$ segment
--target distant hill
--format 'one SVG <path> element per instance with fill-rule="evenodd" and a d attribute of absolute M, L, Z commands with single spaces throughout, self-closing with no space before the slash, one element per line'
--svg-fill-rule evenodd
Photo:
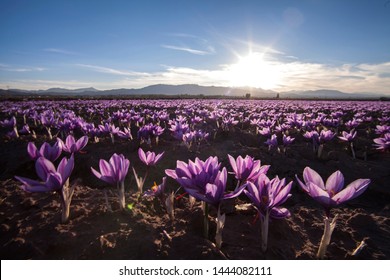
<path fill-rule="evenodd" d="M 19 96 L 25 96 L 27 97 L 42 96 L 93 97 L 108 97 L 119 96 L 123 97 L 130 96 L 156 96 L 160 95 L 175 96 L 186 96 L 197 95 L 210 96 L 243 97 L 248 93 L 254 98 L 275 98 L 278 93 L 280 98 L 305 99 L 378 99 L 382 96 L 390 97 L 385 95 L 366 93 L 347 93 L 335 90 L 329 90 L 325 89 L 319 90 L 295 91 L 277 92 L 269 90 L 264 90 L 259 88 L 241 87 L 237 88 L 233 87 L 203 86 L 192 84 L 175 85 L 157 84 L 137 89 L 124 89 L 98 90 L 92 87 L 76 89 L 52 88 L 45 90 L 22 90 L 16 89 L 4 90 L 0 90 L 0 96 L 6 97 Z"/>
<path fill-rule="evenodd" d="M 347 93 L 335 90 L 331 90 L 323 89 L 322 90 L 318 90 L 296 91 L 289 91 L 280 93 L 280 97 L 283 98 L 309 99 L 365 99 L 370 98 L 377 99 L 384 95 L 368 93 Z"/>

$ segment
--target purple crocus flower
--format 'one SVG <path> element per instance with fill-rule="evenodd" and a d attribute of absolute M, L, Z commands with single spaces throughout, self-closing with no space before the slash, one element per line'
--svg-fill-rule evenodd
<path fill-rule="evenodd" d="M 362 194 L 367 188 L 370 182 L 370 179 L 359 179 L 352 182 L 346 187 L 344 189 L 344 178 L 343 174 L 339 171 L 335 172 L 329 176 L 325 184 L 320 175 L 315 171 L 309 167 L 305 167 L 303 174 L 304 183 L 296 176 L 298 182 L 302 189 L 323 206 L 325 207 L 328 217 L 330 208 L 337 206 Z"/>
<path fill-rule="evenodd" d="M 27 124 L 23 126 L 21 130 L 19 130 L 19 134 L 26 135 L 31 134 L 31 131 L 28 124 Z"/>
<path fill-rule="evenodd" d="M 18 180 L 23 184 L 20 188 L 28 192 L 58 192 L 61 198 L 62 216 L 62 223 L 68 222 L 70 210 L 70 205 L 74 191 L 75 185 L 69 187 L 69 178 L 73 170 L 74 166 L 74 158 L 72 154 L 69 160 L 64 157 L 61 161 L 56 169 L 52 162 L 47 159 L 43 157 L 38 158 L 35 164 L 36 172 L 41 181 L 38 181 L 22 177 L 16 176 L 14 177 Z"/>
<path fill-rule="evenodd" d="M 70 153 L 75 153 L 80 151 L 87 145 L 88 141 L 88 136 L 84 136 L 79 139 L 76 141 L 73 135 L 68 135 L 65 141 L 65 143 L 60 139 L 58 140 L 62 143 L 61 144 L 63 151 Z"/>
<path fill-rule="evenodd" d="M 283 144 L 284 146 L 288 146 L 292 144 L 292 142 L 296 139 L 289 136 L 285 136 L 287 135 L 283 134 L 283 139 L 282 137 Z"/>
<path fill-rule="evenodd" d="M 269 149 L 269 150 L 273 147 L 277 147 L 278 143 L 277 140 L 277 136 L 274 134 L 272 134 L 270 139 L 269 139 L 264 143 L 268 145 Z"/>
<path fill-rule="evenodd" d="M 16 127 L 16 119 L 14 116 L 12 117 L 8 120 L 8 119 L 3 120 L 5 121 L 0 121 L 0 126 L 7 128 L 14 129 L 12 128 Z"/>
<path fill-rule="evenodd" d="M 342 132 L 342 136 L 338 136 L 339 139 L 346 142 L 349 142 L 352 154 L 353 159 L 355 159 L 356 158 L 355 153 L 353 142 L 353 141 L 357 134 L 357 132 L 352 129 L 349 133 L 345 131 Z"/>
<path fill-rule="evenodd" d="M 385 151 L 390 149 L 390 133 L 387 133 L 383 136 L 385 137 L 376 138 L 373 140 L 376 147 L 376 149 Z"/>
<path fill-rule="evenodd" d="M 334 133 L 330 130 L 321 130 L 319 137 L 320 144 L 321 143 L 322 143 L 332 140 L 335 135 L 335 133 Z"/>
<path fill-rule="evenodd" d="M 166 174 L 176 180 L 184 189 L 187 193 L 203 202 L 204 218 L 204 237 L 208 238 L 209 227 L 208 216 L 208 204 L 214 205 L 217 209 L 217 222 L 216 239 L 217 247 L 220 248 L 222 241 L 222 231 L 225 219 L 225 215 L 220 213 L 220 202 L 223 200 L 236 197 L 243 191 L 244 187 L 242 187 L 229 194 L 225 194 L 227 178 L 227 173 L 226 168 L 219 170 L 221 164 L 218 161 L 218 157 L 210 157 L 205 161 L 196 158 L 194 162 L 190 160 L 188 164 L 181 161 L 177 161 L 177 166 L 175 170 L 165 170 Z"/>
<path fill-rule="evenodd" d="M 388 125 L 377 125 L 375 131 L 376 134 L 383 135 L 387 133 L 390 133 L 390 126 Z"/>
<path fill-rule="evenodd" d="M 221 164 L 218 161 L 218 157 L 209 157 L 205 162 L 196 157 L 194 162 L 190 160 L 188 164 L 181 161 L 177 161 L 177 166 L 175 170 L 166 169 L 165 172 L 168 176 L 176 180 L 184 189 L 187 192 L 194 197 L 205 202 L 218 206 L 221 200 L 236 197 L 242 192 L 243 188 L 241 188 L 233 193 L 229 194 L 225 194 L 227 175 L 226 168 L 223 168 L 221 172 L 219 169 Z"/>
<path fill-rule="evenodd" d="M 286 185 L 286 179 L 279 180 L 278 176 L 271 180 L 264 174 L 260 174 L 260 175 L 255 182 L 247 182 L 244 192 L 252 202 L 259 212 L 260 215 L 264 217 L 268 215 L 272 218 L 278 219 L 283 218 L 290 216 L 290 212 L 285 208 L 278 207 L 282 204 L 291 196 L 290 192 L 292 185 L 292 181 Z"/>
<path fill-rule="evenodd" d="M 123 154 L 117 155 L 119 154 L 114 153 L 108 163 L 106 160 L 100 159 L 99 164 L 100 172 L 96 171 L 92 166 L 91 169 L 94 175 L 101 180 L 113 185 L 124 182 L 126 176 L 128 172 L 128 169 L 130 164 L 129 160 L 125 158 Z"/>
<path fill-rule="evenodd" d="M 143 148 L 139 148 L 138 153 L 140 159 L 145 165 L 149 166 L 153 166 L 157 164 L 157 163 L 161 158 L 164 154 L 164 152 L 156 155 L 154 152 L 147 151 L 146 153 L 141 149 Z"/>
<path fill-rule="evenodd" d="M 33 142 L 29 142 L 27 147 L 27 151 L 29 155 L 32 160 L 36 160 L 40 157 L 43 157 L 53 162 L 59 158 L 61 154 L 62 150 L 62 143 L 63 142 L 58 139 L 57 138 L 57 142 L 52 145 L 54 146 L 52 146 L 48 143 L 47 142 L 43 143 L 39 150 L 38 150 L 36 146 Z"/>
<path fill-rule="evenodd" d="M 152 196 L 160 198 L 163 197 L 164 191 L 165 191 L 166 183 L 166 177 L 163 177 L 162 182 L 160 185 L 157 185 L 155 181 L 154 184 L 149 191 L 145 191 L 144 196 Z"/>
<path fill-rule="evenodd" d="M 285 179 L 280 180 L 277 176 L 271 180 L 264 174 L 261 174 L 255 182 L 248 182 L 243 186 L 245 187 L 244 192 L 252 202 L 259 212 L 261 224 L 262 238 L 262 249 L 264 253 L 267 249 L 268 241 L 268 236 L 269 218 L 280 219 L 290 216 L 290 212 L 285 208 L 281 208 L 280 205 L 284 203 L 291 195 L 290 193 L 292 182 L 291 182 L 286 185 Z"/>
<path fill-rule="evenodd" d="M 265 165 L 261 166 L 261 162 L 260 160 L 256 160 L 248 155 L 244 158 L 241 157 L 243 156 L 238 156 L 236 160 L 230 155 L 228 155 L 229 160 L 230 164 L 233 169 L 235 176 L 235 178 L 241 182 L 249 181 L 254 182 L 256 181 L 258 177 L 262 174 L 266 174 L 270 167 L 270 165 Z"/>
<path fill-rule="evenodd" d="M 91 167 L 91 170 L 94 175 L 101 180 L 106 182 L 112 185 L 116 185 L 118 190 L 118 194 L 120 202 L 120 209 L 123 210 L 125 209 L 125 201 L 124 184 L 125 178 L 128 172 L 129 164 L 130 166 L 130 161 L 123 156 L 122 154 L 118 155 L 119 154 L 113 153 L 108 163 L 106 160 L 100 159 L 99 164 L 100 172 L 96 171 L 95 169 Z"/>
<path fill-rule="evenodd" d="M 24 190 L 28 192 L 45 192 L 56 191 L 61 190 L 66 182 L 70 176 L 74 166 L 74 159 L 72 155 L 69 160 L 64 157 L 59 164 L 57 170 L 51 161 L 43 157 L 38 158 L 35 164 L 36 173 L 41 180 L 42 181 L 38 181 L 22 177 L 16 176 L 14 177 L 24 184 L 20 187 Z"/>
<path fill-rule="evenodd" d="M 356 197 L 362 194 L 367 188 L 370 182 L 370 179 L 357 179 L 344 188 L 344 178 L 341 172 L 337 171 L 330 175 L 325 183 L 317 172 L 307 166 L 304 170 L 303 175 L 304 183 L 296 176 L 298 182 L 302 189 L 325 208 L 324 231 L 317 254 L 317 258 L 324 258 L 328 245 L 330 244 L 331 236 L 336 225 L 337 215 L 331 221 L 330 216 L 330 209 Z"/>
<path fill-rule="evenodd" d="M 355 137 L 356 137 L 357 133 L 353 128 L 349 133 L 345 131 L 342 131 L 342 136 L 338 136 L 338 137 L 340 140 L 348 142 L 352 142 Z"/>

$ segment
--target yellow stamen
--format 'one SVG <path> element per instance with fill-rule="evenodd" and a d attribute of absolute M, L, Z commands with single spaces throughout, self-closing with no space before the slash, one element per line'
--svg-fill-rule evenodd
<path fill-rule="evenodd" d="M 155 181 L 154 184 L 151 188 L 152 191 L 155 192 L 158 190 L 158 186 Z"/>

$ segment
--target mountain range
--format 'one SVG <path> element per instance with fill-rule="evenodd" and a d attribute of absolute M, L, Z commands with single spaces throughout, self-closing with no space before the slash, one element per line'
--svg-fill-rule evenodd
<path fill-rule="evenodd" d="M 125 89 L 127 88 L 104 90 L 99 90 L 92 87 L 75 89 L 54 88 L 50 88 L 46 90 L 22 90 L 18 89 L 0 90 L 0 96 L 6 97 L 21 96 L 31 97 L 38 96 L 57 96 L 80 97 L 112 97 L 116 96 L 127 97 L 158 96 L 158 95 L 173 96 L 214 96 L 237 97 L 244 97 L 249 93 L 251 97 L 258 98 L 281 98 L 304 99 L 377 99 L 381 97 L 389 97 L 389 95 L 385 95 L 370 93 L 347 93 L 335 90 L 313 90 L 291 91 L 279 92 L 257 88 L 241 87 L 202 86 L 194 84 L 172 85 L 162 84 L 158 84 L 136 89 Z"/>

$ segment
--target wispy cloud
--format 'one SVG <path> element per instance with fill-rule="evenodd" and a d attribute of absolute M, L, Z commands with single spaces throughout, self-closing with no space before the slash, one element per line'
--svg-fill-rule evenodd
<path fill-rule="evenodd" d="M 196 55 L 211 55 L 216 53 L 214 46 L 211 45 L 208 40 L 198 36 L 190 34 L 182 33 L 169 33 L 168 36 L 172 38 L 169 39 L 173 38 L 175 42 L 170 44 L 162 44 L 161 47 L 173 50 L 181 51 Z"/>
<path fill-rule="evenodd" d="M 4 71 L 13 72 L 31 72 L 37 71 L 39 72 L 47 70 L 45 69 L 47 68 L 39 67 L 31 67 L 21 66 L 23 67 L 18 66 L 14 66 L 6 64 L 0 63 L 0 70 Z"/>
<path fill-rule="evenodd" d="M 182 51 L 197 55 L 209 55 L 214 53 L 215 52 L 214 49 L 210 49 L 206 51 L 204 50 L 199 50 L 186 47 L 183 47 L 171 45 L 160 45 L 163 47 L 169 49 L 175 50 Z"/>
<path fill-rule="evenodd" d="M 127 71 L 110 68 L 101 66 L 85 64 L 76 64 L 76 66 L 77 66 L 90 69 L 97 72 L 111 74 L 115 75 L 128 76 L 146 76 L 150 74 L 146 73 L 131 71 Z"/>
<path fill-rule="evenodd" d="M 69 55 L 75 55 L 78 53 L 70 51 L 65 49 L 55 48 L 45 48 L 44 51 L 47 52 L 62 54 Z"/>

